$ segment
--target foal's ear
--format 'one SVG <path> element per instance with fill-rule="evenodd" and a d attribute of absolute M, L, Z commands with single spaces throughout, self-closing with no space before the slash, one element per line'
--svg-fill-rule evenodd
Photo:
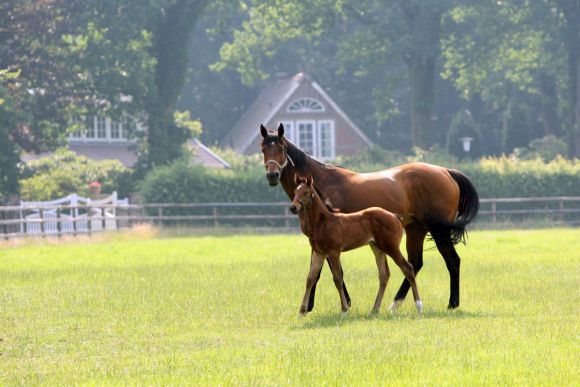
<path fill-rule="evenodd" d="M 294 175 L 294 184 L 297 185 L 299 184 L 298 178 L 298 174 L 296 172 Z"/>
<path fill-rule="evenodd" d="M 282 138 L 284 134 L 284 127 L 282 123 L 280 123 L 278 129 L 278 138 L 281 139 L 282 139 Z"/>
<path fill-rule="evenodd" d="M 311 186 L 315 183 L 314 182 L 312 175 L 308 175 L 306 179 L 307 184 L 310 186 Z"/>
<path fill-rule="evenodd" d="M 262 124 L 260 126 L 260 130 L 262 137 L 266 138 L 267 136 L 267 131 L 266 127 Z"/>

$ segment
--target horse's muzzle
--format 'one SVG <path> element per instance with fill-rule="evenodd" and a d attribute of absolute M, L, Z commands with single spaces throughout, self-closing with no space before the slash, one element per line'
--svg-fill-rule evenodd
<path fill-rule="evenodd" d="M 275 172 L 270 172 L 266 173 L 266 177 L 270 186 L 275 186 L 279 183 L 280 173 L 277 171 L 273 171 Z"/>
<path fill-rule="evenodd" d="M 292 205 L 290 208 L 291 213 L 293 214 L 297 214 L 298 212 L 298 211 L 295 205 Z"/>

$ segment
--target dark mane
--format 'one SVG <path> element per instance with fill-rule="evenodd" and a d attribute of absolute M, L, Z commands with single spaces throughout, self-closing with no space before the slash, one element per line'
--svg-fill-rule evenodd
<path fill-rule="evenodd" d="M 303 175 L 307 174 L 309 171 L 307 160 L 311 160 L 315 162 L 321 166 L 327 168 L 334 168 L 335 166 L 331 164 L 324 163 L 320 161 L 306 152 L 299 148 L 286 138 L 285 140 L 288 154 L 294 165 Z M 277 136 L 275 136 L 277 140 Z"/>

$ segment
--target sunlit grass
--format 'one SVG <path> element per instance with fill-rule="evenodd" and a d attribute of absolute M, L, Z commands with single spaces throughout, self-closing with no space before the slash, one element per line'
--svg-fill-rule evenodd
<path fill-rule="evenodd" d="M 468 247 L 458 247 L 462 260 L 461 307 L 455 312 L 446 312 L 450 281 L 443 261 L 434 249 L 428 250 L 418 284 L 426 308 L 423 317 L 417 317 L 411 301 L 394 317 L 386 311 L 403 277 L 391 260 L 391 276 L 381 314 L 369 316 L 378 285 L 377 272 L 371 249 L 362 248 L 343 257 L 346 280 L 354 305 L 348 316 L 341 318 L 338 297 L 328 269 L 323 270 L 314 311 L 304 319 L 297 316 L 309 263 L 309 244 L 303 236 L 257 235 L 152 239 L 153 231 L 145 231 L 137 237 L 114 238 L 96 243 L 39 244 L 0 249 L 0 384 L 234 384 L 238 385 L 279 384 L 411 384 L 415 385 L 524 384 L 574 385 L 579 379 L 580 231 L 574 228 L 526 231 L 472 232 Z"/>

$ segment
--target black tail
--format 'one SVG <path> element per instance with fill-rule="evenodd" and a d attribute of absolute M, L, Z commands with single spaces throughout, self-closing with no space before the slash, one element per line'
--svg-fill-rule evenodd
<path fill-rule="evenodd" d="M 453 244 L 457 244 L 461 242 L 465 244 L 465 240 L 467 233 L 466 227 L 477 215 L 479 208 L 479 196 L 472 182 L 463 174 L 456 170 L 448 169 L 448 171 L 459 187 L 460 195 L 457 215 L 455 221 L 450 222 L 433 217 L 427 221 L 428 227 L 433 237 L 440 236 L 448 236 Z"/>

